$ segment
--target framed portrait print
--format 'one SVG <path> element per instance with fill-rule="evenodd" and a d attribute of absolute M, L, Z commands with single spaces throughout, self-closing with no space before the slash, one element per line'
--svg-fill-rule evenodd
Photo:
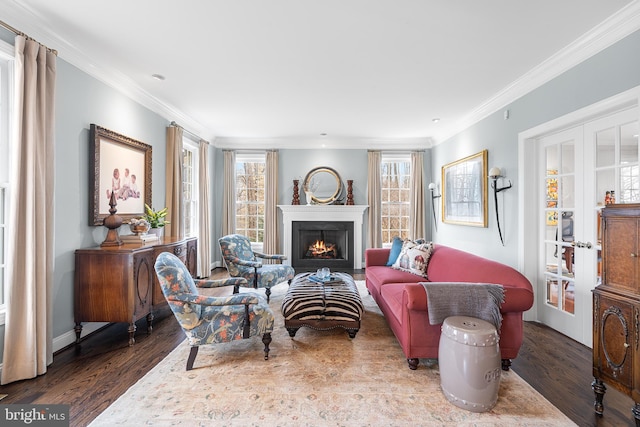
<path fill-rule="evenodd" d="M 483 151 L 443 166 L 442 171 L 443 194 L 442 213 L 442 221 L 447 223 L 483 227 L 487 227 L 488 223 L 487 216 L 487 189 L 488 185 L 487 166 L 487 149 Z"/>
<path fill-rule="evenodd" d="M 144 203 L 151 205 L 152 171 L 152 147 L 146 144 L 91 123 L 90 132 L 90 180 L 93 184 L 90 188 L 90 194 L 89 225 L 102 225 L 105 217 L 109 215 L 111 193 L 115 193 L 117 214 L 126 222 L 133 218 L 142 216 L 145 212 Z"/>

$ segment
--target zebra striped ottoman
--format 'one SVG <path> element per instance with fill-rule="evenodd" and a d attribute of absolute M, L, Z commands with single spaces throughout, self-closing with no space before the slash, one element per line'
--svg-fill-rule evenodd
<path fill-rule="evenodd" d="M 346 329 L 350 338 L 354 338 L 360 327 L 360 322 L 364 309 L 357 287 L 352 277 L 345 273 L 332 273 L 331 277 L 340 280 L 322 284 L 308 279 L 313 273 L 302 273 L 294 277 L 284 298 L 281 309 L 283 314 L 285 327 L 288 331 L 290 336 L 294 337 L 298 329 L 303 326 L 318 330 L 327 330 L 339 327 Z"/>

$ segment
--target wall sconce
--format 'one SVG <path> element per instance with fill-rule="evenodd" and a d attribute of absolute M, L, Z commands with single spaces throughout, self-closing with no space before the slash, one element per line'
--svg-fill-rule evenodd
<path fill-rule="evenodd" d="M 440 196 L 442 195 L 437 195 L 435 194 L 437 187 L 435 183 L 429 183 L 428 187 L 431 193 L 432 208 L 434 221 L 434 225 L 437 232 L 437 220 L 436 216 L 435 199 L 442 197 Z"/>
<path fill-rule="evenodd" d="M 496 216 L 497 223 L 500 239 L 503 246 L 504 246 L 504 242 L 501 230 L 500 222 L 499 218 L 498 201 L 497 194 L 502 191 L 513 187 L 510 180 L 508 186 L 498 187 L 497 184 L 497 180 L 502 177 L 501 169 L 497 167 L 493 167 L 489 172 L 489 176 L 492 181 L 491 186 L 494 191 L 494 196 Z"/>

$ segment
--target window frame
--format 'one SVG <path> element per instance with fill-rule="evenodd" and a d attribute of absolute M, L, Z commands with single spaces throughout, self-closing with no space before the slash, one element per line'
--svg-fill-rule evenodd
<path fill-rule="evenodd" d="M 385 205 L 395 204 L 398 205 L 406 205 L 407 216 L 402 215 L 401 218 L 406 217 L 407 221 L 406 233 L 408 238 L 410 219 L 411 177 L 411 152 L 382 152 L 380 165 L 381 183 L 381 227 L 384 222 L 385 214 L 384 216 Z M 385 194 L 385 190 L 389 190 L 389 188 L 383 186 L 383 164 L 388 163 L 408 163 L 407 184 L 408 196 L 406 201 L 390 202 Z M 383 248 L 391 247 L 393 239 L 391 235 L 391 228 L 388 228 L 390 238 L 386 242 L 383 236 L 382 246 Z M 402 237 L 402 232 L 406 230 L 401 225 L 403 220 L 401 220 L 399 229 L 401 233 L 400 237 Z M 384 237 L 384 227 L 381 231 Z M 398 188 L 405 189 L 405 187 L 400 187 Z"/>
<path fill-rule="evenodd" d="M 257 218 L 262 217 L 262 228 L 258 227 L 256 229 L 257 234 L 261 234 L 264 240 L 264 224 L 265 216 L 264 212 L 266 205 L 266 152 L 262 151 L 258 152 L 236 152 L 236 164 L 234 170 L 234 177 L 237 184 L 239 165 L 241 163 L 260 163 L 264 164 L 265 173 L 263 179 L 264 185 L 262 193 L 264 197 L 263 201 L 257 200 L 252 204 L 258 205 L 262 202 L 263 210 L 262 215 L 256 214 Z M 238 227 L 237 223 L 238 215 L 238 206 L 245 203 L 249 204 L 252 202 L 245 202 L 240 200 L 239 195 L 239 189 L 236 184 L 236 192 L 235 196 L 236 208 L 236 232 L 238 232 Z M 253 251 L 263 252 L 264 241 L 253 241 L 248 235 Z"/>
<path fill-rule="evenodd" d="M 183 134 L 183 159 L 182 163 L 183 173 L 182 184 L 183 206 L 183 215 L 185 230 L 185 237 L 198 237 L 199 235 L 199 172 L 199 143 Z M 191 153 L 191 158 L 193 162 L 191 166 L 191 182 L 187 182 L 187 172 L 185 162 L 185 152 Z M 191 185 L 191 198 L 186 198 L 185 187 L 186 185 Z M 191 203 L 192 215 L 187 218 L 187 204 Z M 189 220 L 191 233 L 186 232 L 188 228 L 187 223 Z"/>
<path fill-rule="evenodd" d="M 14 46 L 0 39 L 0 159 L 4 159 L 4 163 L 0 164 L 1 169 L 5 171 L 5 175 L 0 177 L 0 185 L 4 199 L 0 206 L 4 210 L 0 214 L 0 245 L 2 246 L 0 256 L 0 286 L 3 286 L 0 290 L 0 325 L 5 325 L 5 320 L 7 308 L 5 299 L 7 294 L 7 259 L 10 228 L 10 221 L 9 217 L 11 196 L 12 192 L 11 181 L 12 172 L 11 167 L 12 148 L 10 146 L 10 140 L 14 103 L 14 85 L 15 75 L 13 63 L 15 59 Z"/>

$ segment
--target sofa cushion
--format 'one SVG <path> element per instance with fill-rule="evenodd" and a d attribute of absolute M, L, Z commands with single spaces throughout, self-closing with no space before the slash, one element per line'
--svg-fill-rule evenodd
<path fill-rule="evenodd" d="M 427 270 L 429 260 L 433 251 L 433 242 L 423 243 L 418 243 L 414 241 L 405 241 L 399 256 L 392 268 L 421 276 L 428 279 Z"/>
<path fill-rule="evenodd" d="M 392 266 L 396 261 L 402 249 L 404 241 L 400 237 L 396 236 L 393 238 L 392 245 L 390 251 L 388 260 L 386 264 L 386 266 Z"/>
<path fill-rule="evenodd" d="M 396 270 L 385 266 L 378 266 L 374 265 L 366 268 L 366 277 L 377 287 L 390 283 L 416 283 L 424 280 L 424 278 L 408 272 Z"/>

